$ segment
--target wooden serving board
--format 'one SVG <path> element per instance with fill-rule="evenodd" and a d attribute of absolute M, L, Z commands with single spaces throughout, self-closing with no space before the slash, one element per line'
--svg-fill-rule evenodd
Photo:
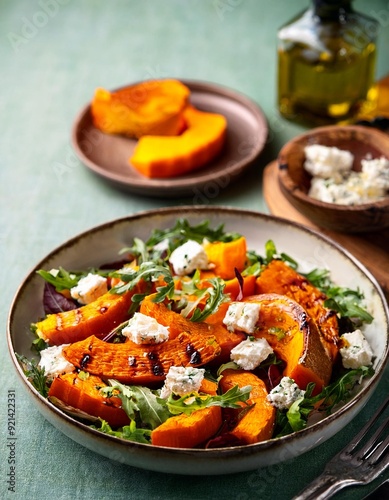
<path fill-rule="evenodd" d="M 273 161 L 265 168 L 263 176 L 263 186 L 264 198 L 271 213 L 276 216 L 300 223 L 321 233 L 331 238 L 347 250 L 366 266 L 375 277 L 382 287 L 386 297 L 389 301 L 389 229 L 378 232 L 352 234 L 344 233 L 340 233 L 317 226 L 294 208 L 284 196 L 281 191 L 278 180 L 278 165 L 276 161 Z"/>

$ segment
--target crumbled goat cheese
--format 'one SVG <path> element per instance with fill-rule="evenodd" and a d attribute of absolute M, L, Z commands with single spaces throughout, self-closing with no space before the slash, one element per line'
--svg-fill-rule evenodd
<path fill-rule="evenodd" d="M 49 378 L 53 378 L 64 373 L 68 373 L 75 370 L 75 366 L 69 362 L 67 360 L 63 355 L 63 349 L 70 344 L 64 344 L 62 345 L 49 347 L 45 349 L 43 349 L 40 353 L 41 358 L 38 364 L 40 368 L 44 369 L 45 373 Z"/>
<path fill-rule="evenodd" d="M 342 359 L 342 363 L 345 368 L 350 369 L 356 369 L 362 366 L 369 366 L 372 362 L 373 352 L 368 342 L 361 331 L 362 330 L 355 330 L 355 331 L 343 334 L 341 338 L 344 346 L 340 348 L 340 352 Z"/>
<path fill-rule="evenodd" d="M 175 273 L 181 276 L 190 274 L 197 269 L 208 269 L 208 257 L 202 245 L 192 240 L 188 240 L 187 242 L 177 248 L 171 253 L 169 261 L 173 268 Z"/>
<path fill-rule="evenodd" d="M 341 176 L 345 173 L 349 172 L 352 168 L 354 157 L 349 151 L 341 150 L 335 147 L 328 147 L 321 145 L 315 144 L 304 147 L 304 149 L 306 160 L 303 167 L 313 176 L 316 177 L 327 178 Z"/>
<path fill-rule="evenodd" d="M 243 341 L 231 350 L 230 357 L 232 361 L 239 365 L 239 367 L 245 370 L 253 370 L 263 362 L 269 355 L 273 353 L 273 350 L 266 340 L 261 338 L 252 340 L 248 339 Z"/>
<path fill-rule="evenodd" d="M 181 396 L 193 392 L 198 392 L 204 377 L 205 370 L 191 367 L 171 366 L 166 376 L 165 383 L 161 390 L 161 398 L 167 399 L 172 393 Z"/>
<path fill-rule="evenodd" d="M 80 279 L 78 283 L 75 287 L 71 288 L 70 292 L 72 297 L 82 304 L 88 304 L 98 299 L 102 295 L 108 292 L 107 283 L 107 279 L 101 276 L 95 274 L 89 273 L 88 275 Z"/>
<path fill-rule="evenodd" d="M 321 151 L 337 149 L 316 145 L 305 148 L 307 158 L 304 166 L 307 171 L 313 175 L 309 195 L 313 198 L 328 203 L 352 206 L 379 200 L 383 199 L 388 194 L 389 186 L 389 160 L 383 157 L 376 159 L 364 159 L 361 161 L 362 167 L 362 172 L 351 171 L 352 161 L 349 168 L 339 168 L 340 157 L 332 156 L 329 151 L 327 159 L 325 155 L 317 154 L 317 160 L 315 160 L 315 153 L 319 147 Z M 330 163 L 333 159 L 334 162 L 332 171 Z M 323 167 L 323 158 L 326 160 Z M 309 160 L 308 153 L 310 154 Z"/>
<path fill-rule="evenodd" d="M 230 331 L 239 330 L 243 331 L 248 334 L 254 333 L 259 317 L 260 305 L 261 304 L 245 302 L 232 302 L 229 307 L 223 320 L 224 323 Z"/>
<path fill-rule="evenodd" d="M 150 317 L 141 313 L 134 313 L 133 317 L 128 322 L 126 326 L 122 329 L 121 333 L 137 344 L 156 344 L 168 340 L 169 336 L 169 327 L 164 326 L 157 322 L 155 318 Z"/>
<path fill-rule="evenodd" d="M 288 409 L 296 400 L 304 396 L 305 391 L 300 389 L 293 379 L 289 377 L 283 377 L 278 385 L 271 390 L 267 397 L 271 404 L 280 410 L 284 409 Z"/>
<path fill-rule="evenodd" d="M 389 160 L 384 157 L 380 157 L 382 158 L 370 159 L 361 159 L 362 171 L 362 175 L 366 182 L 369 182 L 384 190 L 389 191 Z"/>

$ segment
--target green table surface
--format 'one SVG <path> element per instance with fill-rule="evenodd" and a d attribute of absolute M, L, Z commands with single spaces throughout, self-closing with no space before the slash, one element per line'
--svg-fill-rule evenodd
<path fill-rule="evenodd" d="M 93 0 L 0 0 L 0 187 L 1 193 L 0 248 L 2 304 L 0 314 L 3 327 L 0 352 L 0 498 L 65 499 L 203 499 L 290 499 L 321 472 L 326 461 L 346 444 L 373 412 L 388 390 L 388 368 L 370 402 L 347 427 L 325 443 L 301 456 L 279 465 L 243 473 L 212 477 L 170 475 L 146 471 L 116 463 L 85 449 L 62 434 L 48 423 L 31 403 L 12 366 L 5 339 L 6 320 L 13 296 L 26 273 L 52 249 L 74 235 L 95 225 L 146 209 L 193 203 L 191 197 L 175 199 L 135 196 L 115 189 L 86 169 L 75 157 L 70 142 L 70 131 L 75 115 L 90 100 L 96 86 L 112 88 L 147 78 L 172 77 L 214 82 L 237 90 L 257 102 L 266 114 L 270 130 L 265 150 L 255 165 L 237 182 L 222 189 L 209 203 L 215 205 L 227 205 L 268 212 L 262 193 L 262 171 L 266 164 L 275 158 L 281 146 L 304 129 L 279 118 L 276 107 L 276 32 L 278 27 L 308 5 L 304 0 L 171 0 L 115 1 Z M 381 25 L 377 78 L 389 73 L 389 4 L 387 0 L 357 0 L 356 8 L 379 19 Z M 16 391 L 16 492 L 8 492 L 7 395 L 9 390 Z M 381 481 L 377 480 L 370 486 L 349 488 L 338 494 L 337 498 L 362 498 Z M 58 176 L 58 164 L 66 166 L 64 175 Z"/>

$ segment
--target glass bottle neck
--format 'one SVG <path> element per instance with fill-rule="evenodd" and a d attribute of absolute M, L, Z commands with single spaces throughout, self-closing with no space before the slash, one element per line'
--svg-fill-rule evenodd
<path fill-rule="evenodd" d="M 341 20 L 346 15 L 353 12 L 352 4 L 352 0 L 312 0 L 312 7 L 314 15 L 315 15 L 323 19 L 334 20 Z"/>

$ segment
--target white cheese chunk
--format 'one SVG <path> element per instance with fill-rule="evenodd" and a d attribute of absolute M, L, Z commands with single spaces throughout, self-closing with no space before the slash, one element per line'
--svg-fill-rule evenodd
<path fill-rule="evenodd" d="M 343 347 L 340 348 L 340 352 L 343 366 L 348 369 L 356 369 L 362 366 L 369 366 L 372 362 L 373 352 L 368 342 L 361 331 L 362 330 L 356 330 L 352 332 L 343 334 L 340 339 L 343 341 Z"/>
<path fill-rule="evenodd" d="M 362 159 L 361 162 L 362 167 L 362 171 L 361 175 L 365 182 L 373 185 L 385 191 L 389 191 L 389 160 L 384 157 L 374 159 Z"/>
<path fill-rule="evenodd" d="M 259 318 L 260 304 L 247 302 L 232 302 L 229 307 L 223 320 L 224 323 L 230 331 L 239 330 L 243 331 L 248 334 L 254 333 Z"/>
<path fill-rule="evenodd" d="M 54 378 L 59 375 L 66 373 L 69 373 L 75 370 L 75 366 L 66 359 L 63 354 L 63 349 L 70 344 L 64 344 L 62 345 L 49 347 L 45 349 L 43 349 L 40 353 L 41 358 L 38 364 L 40 368 L 44 369 L 46 375 L 50 378 Z"/>
<path fill-rule="evenodd" d="M 88 304 L 98 299 L 102 295 L 108 292 L 107 283 L 107 279 L 99 275 L 89 273 L 88 275 L 80 279 L 78 283 L 75 287 L 71 288 L 70 292 L 72 297 L 82 304 Z"/>
<path fill-rule="evenodd" d="M 169 337 L 169 328 L 157 322 L 155 318 L 150 317 L 141 313 L 134 313 L 133 317 L 129 320 L 127 325 L 122 329 L 121 333 L 137 344 L 157 344 L 166 341 Z"/>
<path fill-rule="evenodd" d="M 239 365 L 239 367 L 245 370 L 253 370 L 263 362 L 269 355 L 273 353 L 273 350 L 265 339 L 258 338 L 253 340 L 247 339 L 243 341 L 231 350 L 230 357 L 232 361 Z"/>
<path fill-rule="evenodd" d="M 362 172 L 352 171 L 352 155 L 347 151 L 343 151 L 318 145 L 313 145 L 305 147 L 306 157 L 304 167 L 313 177 L 308 195 L 313 198 L 328 203 L 352 206 L 379 200 L 388 195 L 389 185 L 389 160 L 384 157 L 373 159 L 366 158 L 361 160 Z M 348 159 L 346 154 L 351 155 Z"/>
<path fill-rule="evenodd" d="M 208 269 L 208 257 L 202 245 L 192 240 L 188 240 L 187 242 L 177 248 L 171 253 L 169 261 L 172 266 L 175 273 L 180 276 L 188 275 L 197 269 Z"/>
<path fill-rule="evenodd" d="M 267 397 L 271 404 L 280 410 L 287 409 L 298 399 L 304 396 L 305 391 L 300 389 L 293 379 L 289 377 L 283 377 L 278 385 L 271 390 Z"/>
<path fill-rule="evenodd" d="M 350 176 L 345 182 L 338 183 L 333 179 L 312 178 L 309 195 L 313 198 L 329 203 L 334 203 L 340 205 L 347 205 L 351 206 L 363 203 L 368 198 L 364 192 L 364 187 L 354 176 Z"/>
<path fill-rule="evenodd" d="M 161 398 L 167 399 L 172 393 L 181 396 L 193 392 L 198 392 L 204 377 L 205 370 L 191 367 L 171 366 L 166 376 L 165 383 L 161 390 Z"/>
<path fill-rule="evenodd" d="M 317 144 L 313 144 L 305 147 L 304 150 L 306 159 L 304 165 L 305 170 L 315 177 L 327 178 L 341 176 L 350 171 L 352 168 L 354 157 L 349 151 L 341 150 L 335 147 L 329 147 Z"/>

